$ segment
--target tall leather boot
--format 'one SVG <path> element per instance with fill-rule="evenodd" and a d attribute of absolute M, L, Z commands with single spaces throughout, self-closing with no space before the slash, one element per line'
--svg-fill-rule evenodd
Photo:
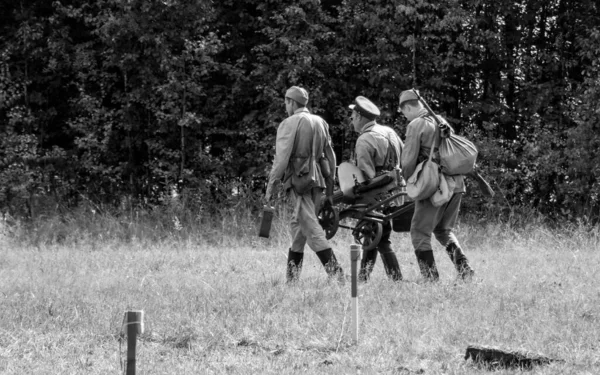
<path fill-rule="evenodd" d="M 396 281 L 400 281 L 403 279 L 400 267 L 396 255 L 390 248 L 390 252 L 381 253 L 382 261 L 387 275 L 391 280 Z"/>
<path fill-rule="evenodd" d="M 329 277 L 337 277 L 342 282 L 344 276 L 343 271 L 338 262 L 336 258 L 334 253 L 331 248 L 329 248 L 316 253 L 324 267 Z"/>
<path fill-rule="evenodd" d="M 432 249 L 426 251 L 415 251 L 421 274 L 425 280 L 431 281 L 435 281 L 439 280 L 439 274 L 436 265 Z"/>
<path fill-rule="evenodd" d="M 461 248 L 454 243 L 450 243 L 446 248 L 446 251 L 449 255 L 454 264 L 460 278 L 464 280 L 470 280 L 474 275 L 474 270 L 470 266 L 466 257 L 463 252 Z"/>
<path fill-rule="evenodd" d="M 293 252 L 290 247 L 288 253 L 287 268 L 286 275 L 288 284 L 294 282 L 299 279 L 302 267 L 304 253 Z"/>
<path fill-rule="evenodd" d="M 375 265 L 377 258 L 378 253 L 377 250 L 369 250 L 371 251 L 364 250 L 362 256 L 360 268 L 358 276 L 358 281 L 365 282 L 369 280 L 372 271 Z"/>

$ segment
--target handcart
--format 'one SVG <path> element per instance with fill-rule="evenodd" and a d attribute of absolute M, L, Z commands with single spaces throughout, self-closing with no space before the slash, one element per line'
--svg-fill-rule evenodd
<path fill-rule="evenodd" d="M 384 225 L 392 220 L 392 229 L 396 232 L 408 232 L 414 211 L 414 202 L 405 203 L 406 199 L 406 184 L 399 169 L 389 171 L 370 180 L 365 180 L 361 171 L 353 164 L 344 161 L 337 169 L 340 189 L 335 191 L 332 197 L 333 204 L 322 204 L 318 214 L 319 222 L 326 234 L 327 239 L 333 239 L 339 228 L 350 229 L 356 243 L 361 244 L 364 250 L 371 250 L 377 247 L 382 237 Z"/>

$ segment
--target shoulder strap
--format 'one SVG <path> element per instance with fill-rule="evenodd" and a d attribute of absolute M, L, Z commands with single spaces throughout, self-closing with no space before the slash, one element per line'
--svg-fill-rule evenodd
<path fill-rule="evenodd" d="M 315 154 L 318 147 L 315 127 L 315 123 L 313 117 L 309 114 L 308 113 L 308 118 L 310 123 L 313 134 L 312 135 L 313 139 L 312 140 L 312 148 L 311 153 L 313 157 L 313 160 L 317 160 L 317 158 Z"/>
<path fill-rule="evenodd" d="M 439 126 L 438 128 L 437 123 L 435 120 L 431 119 L 429 114 L 425 114 L 427 115 L 420 116 L 424 118 L 426 117 L 430 118 L 429 121 L 431 121 L 434 125 L 434 135 L 432 141 L 431 147 L 430 148 L 429 161 L 431 161 L 433 157 L 434 150 L 436 143 L 437 140 L 439 136 Z"/>
<path fill-rule="evenodd" d="M 399 155 L 398 155 L 394 146 L 391 141 L 389 133 L 386 137 L 386 138 L 388 142 L 388 152 L 386 153 L 386 157 L 384 161 L 384 167 L 388 167 L 391 165 L 395 166 L 398 163 L 399 159 Z"/>
<path fill-rule="evenodd" d="M 295 140 L 300 127 L 300 121 L 298 121 L 295 132 L 294 133 L 294 141 L 292 142 L 292 146 L 293 148 L 295 144 Z M 311 125 L 311 129 L 312 127 L 312 121 L 310 117 L 309 116 L 305 116 L 305 113 L 299 113 L 300 117 L 304 117 L 308 119 L 308 120 Z"/>
<path fill-rule="evenodd" d="M 316 143 L 315 130 L 315 123 L 312 114 L 303 112 L 300 115 L 300 116 L 307 119 L 311 127 L 313 134 L 312 133 L 313 138 L 311 146 L 311 153 L 313 157 L 313 160 L 317 160 L 315 153 L 315 150 L 318 148 Z M 298 121 L 298 123 L 294 137 L 296 137 L 298 131 L 300 126 L 300 121 Z M 294 142 L 295 144 L 295 140 L 294 138 Z"/>
<path fill-rule="evenodd" d="M 390 164 L 390 160 L 392 157 L 392 152 L 395 157 L 396 161 L 399 161 L 400 157 L 396 152 L 396 150 L 391 141 L 389 133 L 387 134 L 383 134 L 372 129 L 367 132 L 373 132 L 381 135 L 385 137 L 388 142 L 388 152 L 386 153 L 386 157 L 383 164 L 384 167 L 389 165 Z M 395 162 L 394 165 L 396 164 Z"/>

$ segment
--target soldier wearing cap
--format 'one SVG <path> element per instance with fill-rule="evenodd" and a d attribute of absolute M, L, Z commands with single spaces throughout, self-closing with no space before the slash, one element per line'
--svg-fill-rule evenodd
<path fill-rule="evenodd" d="M 352 111 L 351 122 L 354 129 L 359 135 L 355 147 L 356 166 L 363 172 L 366 179 L 371 179 L 399 166 L 399 162 L 402 152 L 403 145 L 402 141 L 395 131 L 389 127 L 378 124 L 375 119 L 380 116 L 380 111 L 377 106 L 368 99 L 359 95 L 349 107 Z M 359 277 L 363 282 L 368 280 L 375 264 L 379 251 L 387 275 L 394 281 L 402 280 L 401 270 L 395 252 L 391 249 L 390 235 L 392 230 L 391 223 L 387 222 L 384 226 L 382 237 L 376 249 L 363 252 Z"/>
<path fill-rule="evenodd" d="M 415 202 L 415 209 L 411 223 L 411 238 L 421 273 L 426 280 L 435 281 L 439 279 L 439 275 L 436 265 L 431 244 L 431 237 L 432 233 L 445 249 L 454 264 L 459 276 L 464 279 L 471 279 L 474 273 L 453 231 L 459 212 L 462 196 L 465 191 L 463 176 L 455 176 L 456 186 L 451 200 L 440 207 L 436 207 L 427 199 Z M 412 175 L 418 163 L 428 159 L 431 145 L 436 134 L 436 123 L 427 110 L 419 100 L 414 91 L 406 90 L 401 93 L 399 100 L 399 109 L 409 121 L 406 134 L 405 145 L 401 159 L 402 168 L 404 176 L 407 179 Z"/>
<path fill-rule="evenodd" d="M 288 117 L 278 126 L 276 141 L 276 152 L 265 195 L 265 200 L 270 201 L 275 183 L 281 179 L 287 196 L 293 207 L 290 226 L 292 243 L 289 249 L 286 274 L 288 283 L 295 281 L 299 278 L 304 256 L 304 248 L 306 244 L 316 253 L 329 276 L 343 279 L 343 272 L 321 226 L 318 221 L 317 212 L 323 192 L 328 184 L 333 184 L 333 179 L 326 173 L 335 170 L 336 160 L 329 133 L 329 126 L 321 117 L 311 114 L 306 107 L 309 98 L 306 90 L 297 86 L 292 86 L 285 93 L 285 106 Z"/>

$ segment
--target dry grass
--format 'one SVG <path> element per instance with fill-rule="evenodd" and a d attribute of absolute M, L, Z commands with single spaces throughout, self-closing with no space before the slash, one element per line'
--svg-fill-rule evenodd
<path fill-rule="evenodd" d="M 111 218 L 103 218 L 99 224 L 69 222 L 60 224 L 67 235 L 59 241 L 42 241 L 52 230 L 28 243 L 16 244 L 5 231 L 0 234 L 0 374 L 119 374 L 126 347 L 119 348 L 123 311 L 144 309 L 146 331 L 139 339 L 138 374 L 486 374 L 463 358 L 467 345 L 474 344 L 529 350 L 565 361 L 533 369 L 528 374 L 600 374 L 600 285 L 597 265 L 600 261 L 598 228 L 569 228 L 562 232 L 538 226 L 517 230 L 499 224 L 477 227 L 462 225 L 457 232 L 477 272 L 477 280 L 467 284 L 455 282 L 452 266 L 439 246 L 435 248 L 442 278 L 438 284 L 421 284 L 407 234 L 394 233 L 393 240 L 406 281 L 395 285 L 384 278 L 381 263 L 377 264 L 372 281 L 360 287 L 360 344 L 351 346 L 349 285 L 328 282 L 315 254 L 308 253 L 299 285 L 288 286 L 283 283 L 288 241 L 281 218 L 275 222 L 274 237 L 268 241 L 254 236 L 255 222 L 226 219 L 215 228 L 188 228 L 186 222 L 165 232 L 165 238 L 124 235 L 119 241 L 107 232 L 101 240 L 97 234 L 109 228 L 114 233 L 125 233 Z M 335 238 L 336 250 L 345 270 L 349 271 L 349 234 L 343 230 Z M 516 370 L 502 370 L 494 374 L 521 373 Z"/>

